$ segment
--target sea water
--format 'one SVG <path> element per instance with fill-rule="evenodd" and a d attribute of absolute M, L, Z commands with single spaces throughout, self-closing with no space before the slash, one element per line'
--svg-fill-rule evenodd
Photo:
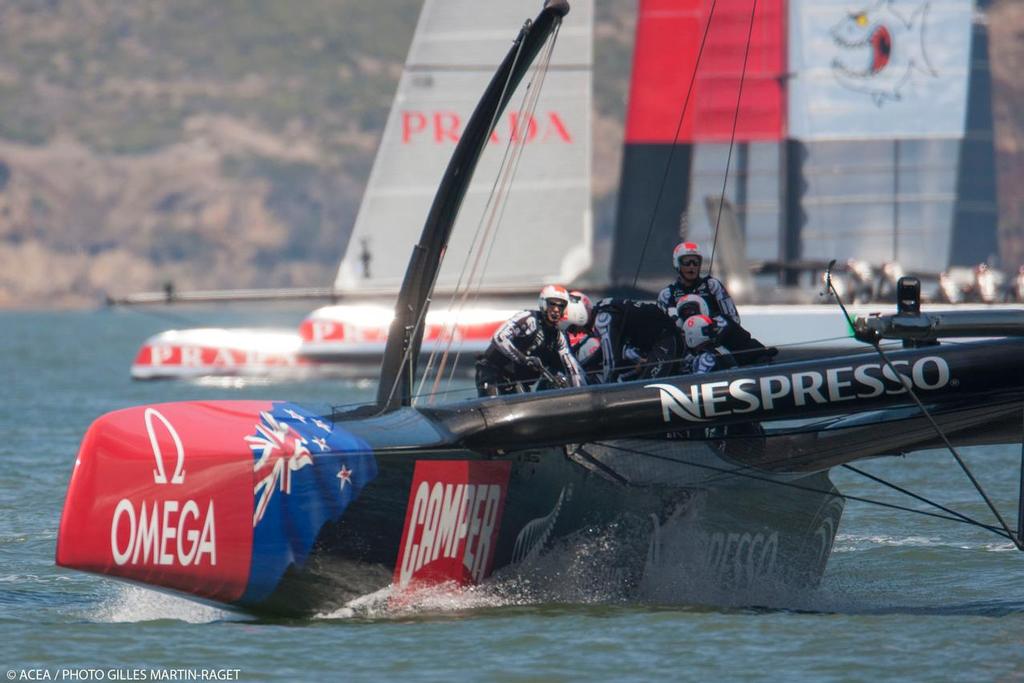
<path fill-rule="evenodd" d="M 583 544 L 552 560 L 545 590 L 498 579 L 468 591 L 440 589 L 396 610 L 382 594 L 364 596 L 341 609 L 300 620 L 267 620 L 54 566 L 55 541 L 66 487 L 80 440 L 91 421 L 107 411 L 142 403 L 196 399 L 266 398 L 339 405 L 372 400 L 374 383 L 336 380 L 278 381 L 132 382 L 128 368 L 141 341 L 163 329 L 215 325 L 296 325 L 306 310 L 294 307 L 233 308 L 0 313 L 0 627 L 0 674 L 11 680 L 668 680 L 785 678 L 791 680 L 1024 680 L 1024 556 L 1004 539 L 982 529 L 859 502 L 848 502 L 824 579 L 818 588 L 746 597 L 743 603 L 697 594 L 678 601 L 660 591 L 658 601 L 627 600 L 603 588 L 600 571 L 584 571 L 600 563 L 600 549 Z M 862 468 L 987 523 L 994 521 L 952 457 L 940 450 L 860 464 Z M 1019 446 L 966 448 L 961 451 L 1003 514 L 1015 525 L 1021 453 Z M 913 507 L 923 506 L 842 468 L 832 475 L 842 493 Z"/>

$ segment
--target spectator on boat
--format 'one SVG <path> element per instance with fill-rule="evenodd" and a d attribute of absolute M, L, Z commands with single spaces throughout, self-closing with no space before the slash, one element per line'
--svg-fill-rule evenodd
<path fill-rule="evenodd" d="M 657 377 L 669 374 L 673 364 L 672 359 L 677 357 L 680 339 L 671 319 L 654 302 L 617 298 L 605 298 L 593 306 L 585 336 L 576 342 L 574 349 L 581 363 L 588 373 L 595 373 L 599 382 L 626 381 L 643 377 Z"/>
<path fill-rule="evenodd" d="M 476 382 L 479 396 L 494 396 L 528 391 L 531 386 L 542 379 L 550 386 L 580 386 L 584 383 L 582 370 L 572 354 L 565 333 L 558 327 L 569 303 L 569 294 L 563 286 L 549 285 L 541 290 L 537 310 L 525 310 L 516 314 L 496 331 L 488 347 L 478 358 L 476 365 Z"/>
<path fill-rule="evenodd" d="M 709 275 L 702 277 L 700 272 L 703 258 L 700 248 L 696 243 L 682 242 L 673 249 L 673 265 L 678 274 L 677 279 L 661 291 L 657 301 L 662 311 L 674 319 L 678 319 L 676 304 L 682 296 L 695 293 L 704 300 L 708 308 L 708 316 L 717 323 L 719 343 L 734 354 L 738 365 L 748 365 L 767 361 L 776 355 L 777 349 L 765 346 L 754 338 L 740 325 L 740 317 L 734 302 L 721 281 Z"/>
<path fill-rule="evenodd" d="M 719 331 L 716 322 L 708 316 L 699 314 L 688 317 L 682 325 L 685 345 L 685 353 L 682 363 L 684 373 L 702 374 L 722 369 L 735 368 L 737 364 L 732 355 L 717 348 Z"/>

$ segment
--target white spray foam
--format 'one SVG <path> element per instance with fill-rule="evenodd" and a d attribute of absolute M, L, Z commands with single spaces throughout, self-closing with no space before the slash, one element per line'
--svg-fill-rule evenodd
<path fill-rule="evenodd" d="M 244 615 L 182 597 L 148 589 L 133 585 L 117 585 L 113 598 L 86 616 L 92 621 L 114 623 L 128 623 L 161 620 L 174 620 L 190 623 L 207 623 L 220 621 L 245 619 Z"/>

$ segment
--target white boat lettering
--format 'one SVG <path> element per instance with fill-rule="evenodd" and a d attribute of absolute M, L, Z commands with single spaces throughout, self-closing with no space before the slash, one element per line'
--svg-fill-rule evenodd
<path fill-rule="evenodd" d="M 937 389 L 948 385 L 950 381 L 950 372 L 948 364 L 942 358 L 932 357 L 926 357 L 912 367 L 911 372 L 911 381 L 914 386 L 928 390 Z M 936 377 L 935 381 L 930 383 L 926 381 L 925 372 L 925 363 L 931 362 L 935 367 L 935 373 Z"/>
<path fill-rule="evenodd" d="M 336 326 L 333 321 L 325 320 L 313 320 L 311 326 L 311 340 L 317 342 L 330 339 L 336 336 L 335 328 Z"/>
<path fill-rule="evenodd" d="M 886 391 L 887 394 L 892 395 L 904 393 L 907 389 L 903 380 L 906 376 L 898 371 L 898 365 L 907 366 L 906 362 L 901 361 L 897 361 L 892 364 L 892 368 L 888 365 L 882 366 L 881 370 L 883 377 L 898 385 L 898 387 Z"/>
<path fill-rule="evenodd" d="M 700 398 L 698 394 L 699 385 L 690 386 L 690 395 L 688 396 L 680 389 L 672 385 L 662 384 L 647 385 L 647 388 L 661 388 L 661 403 L 664 422 L 671 422 L 670 414 L 674 414 L 691 421 L 705 421 L 700 416 L 700 410 L 699 406 Z"/>
<path fill-rule="evenodd" d="M 716 532 L 710 535 L 706 563 L 707 574 L 736 585 L 749 585 L 756 580 L 768 577 L 774 572 L 778 551 L 778 532 L 766 533 Z"/>
<path fill-rule="evenodd" d="M 475 582 L 483 580 L 491 552 L 491 543 L 498 513 L 502 489 L 500 485 L 451 484 L 421 482 L 414 497 L 408 532 L 400 564 L 400 585 L 406 586 L 418 571 L 439 558 L 455 559 L 462 555 L 462 562 Z"/>
<path fill-rule="evenodd" d="M 174 349 L 172 346 L 161 344 L 150 346 L 150 364 L 154 366 L 160 366 L 171 360 L 174 353 Z"/>
<path fill-rule="evenodd" d="M 735 413 L 744 413 L 753 411 L 758 409 L 759 405 L 757 396 L 743 389 L 743 385 L 747 384 L 756 386 L 757 383 L 751 379 L 742 379 L 729 383 L 729 393 L 731 397 L 746 404 L 745 408 L 737 408 L 732 411 Z"/>
<path fill-rule="evenodd" d="M 502 486 L 494 485 L 481 486 L 473 508 L 473 512 L 471 520 L 470 537 L 467 541 L 463 564 L 469 571 L 474 581 L 478 583 L 485 578 L 486 566 L 491 556 L 491 543 L 499 508 Z"/>
<path fill-rule="evenodd" d="M 116 565 L 198 566 L 206 559 L 212 567 L 217 565 L 214 500 L 209 500 L 204 514 L 197 502 L 190 499 L 181 504 L 177 500 L 143 501 L 137 511 L 132 500 L 126 498 L 119 501 L 114 510 L 110 533 L 112 555 Z M 119 534 L 123 530 L 127 530 L 127 534 Z"/>
<path fill-rule="evenodd" d="M 232 367 L 237 364 L 236 360 L 232 354 L 231 350 L 224 348 L 218 348 L 216 354 L 211 364 L 211 365 L 221 367 Z"/>
<path fill-rule="evenodd" d="M 825 397 L 821 394 L 820 389 L 823 383 L 823 378 L 821 373 L 813 371 L 793 373 L 793 389 L 794 403 L 799 406 L 807 405 L 807 397 L 818 403 L 826 403 Z"/>
<path fill-rule="evenodd" d="M 180 364 L 185 367 L 199 367 L 203 365 L 202 356 L 202 347 L 189 345 L 181 347 L 181 359 Z"/>
<path fill-rule="evenodd" d="M 769 376 L 760 379 L 759 385 L 764 407 L 766 409 L 771 409 L 775 399 L 783 397 L 789 394 L 791 389 L 791 383 L 789 378 L 784 376 Z M 773 391 L 773 385 L 778 387 Z"/>
<path fill-rule="evenodd" d="M 942 389 L 951 383 L 950 368 L 944 358 L 929 355 L 912 363 L 904 360 L 893 361 L 892 365 L 874 364 L 828 368 L 824 372 L 812 370 L 769 376 L 702 383 L 683 388 L 664 383 L 650 384 L 644 388 L 659 389 L 663 420 L 670 423 L 673 415 L 691 422 L 703 422 L 713 418 L 764 410 L 826 404 L 907 393 L 908 387 L 928 391 Z"/>
<path fill-rule="evenodd" d="M 705 408 L 705 413 L 709 418 L 719 414 L 715 408 L 715 403 L 724 403 L 728 397 L 720 392 L 716 395 L 716 389 L 724 389 L 728 392 L 729 382 L 713 382 L 701 385 L 701 399 Z"/>
<path fill-rule="evenodd" d="M 828 401 L 835 402 L 849 400 L 856 398 L 853 394 L 849 393 L 847 389 L 852 386 L 852 381 L 845 381 L 840 378 L 840 373 L 852 373 L 853 367 L 843 367 L 841 368 L 829 368 L 826 372 L 826 385 L 828 389 Z"/>
<path fill-rule="evenodd" d="M 167 418 L 153 408 L 147 408 L 144 413 L 144 420 L 156 467 L 153 472 L 155 484 L 167 484 L 168 482 L 161 449 L 157 439 L 154 423 L 154 419 L 162 424 L 174 443 L 176 458 L 174 472 L 170 484 L 184 484 L 184 448 L 181 439 L 176 430 Z"/>
<path fill-rule="evenodd" d="M 857 398 L 872 398 L 881 395 L 885 390 L 885 385 L 881 380 L 867 373 L 871 367 L 877 369 L 878 366 L 858 366 L 854 371 L 854 381 L 871 389 L 866 393 L 858 392 L 855 394 Z"/>

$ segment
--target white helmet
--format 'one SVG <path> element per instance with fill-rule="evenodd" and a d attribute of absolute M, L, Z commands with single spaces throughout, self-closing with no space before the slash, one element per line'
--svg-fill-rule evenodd
<path fill-rule="evenodd" d="M 713 340 L 715 332 L 715 326 L 713 320 L 709 317 L 705 315 L 693 315 L 686 319 L 683 325 L 684 334 L 686 346 L 691 349 L 696 349 Z"/>
<path fill-rule="evenodd" d="M 699 245 L 692 242 L 681 242 L 673 249 L 673 266 L 676 271 L 680 266 L 680 260 L 685 256 L 695 256 L 702 261 L 703 257 Z"/>
<path fill-rule="evenodd" d="M 704 298 L 696 294 L 686 294 L 677 300 L 675 308 L 677 314 L 676 323 L 682 330 L 685 321 L 691 316 L 698 315 L 709 316 L 709 308 Z"/>
<path fill-rule="evenodd" d="M 579 328 L 586 327 L 589 322 L 592 309 L 591 300 L 583 293 L 577 290 L 569 291 L 569 303 L 566 309 L 565 314 L 559 322 L 559 326 L 562 330 L 566 330 L 572 327 Z"/>
<path fill-rule="evenodd" d="M 570 301 L 569 294 L 565 287 L 558 285 L 547 285 L 540 291 L 538 302 L 538 307 L 541 312 L 546 312 L 548 307 L 548 300 L 561 300 L 567 308 Z"/>

